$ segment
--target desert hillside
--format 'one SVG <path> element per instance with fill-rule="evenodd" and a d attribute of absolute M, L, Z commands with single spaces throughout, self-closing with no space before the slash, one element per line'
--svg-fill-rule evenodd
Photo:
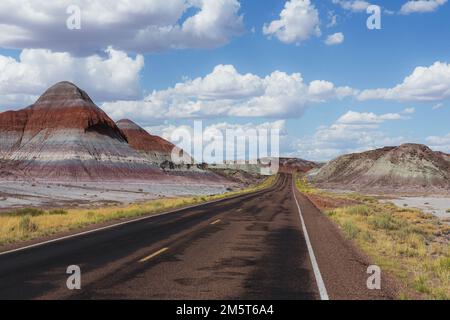
<path fill-rule="evenodd" d="M 223 181 L 223 178 L 211 172 L 199 169 L 178 168 L 177 172 L 170 172 L 171 166 L 161 167 L 169 162 L 171 150 L 176 146 L 161 138 L 151 135 L 130 120 L 122 120 L 116 124 L 106 113 L 96 106 L 87 93 L 70 82 L 60 82 L 47 90 L 33 105 L 21 110 L 0 113 L 0 179 L 5 180 L 84 181 L 106 181 L 141 180 L 157 181 L 172 180 L 202 180 L 206 182 Z"/>
<path fill-rule="evenodd" d="M 425 145 L 413 144 L 405 144 L 398 147 L 388 147 L 361 153 L 345 155 L 331 161 L 320 169 L 316 174 L 310 176 L 312 180 L 320 186 L 343 189 L 370 190 L 388 192 L 450 192 L 450 155 L 440 152 L 435 152 Z"/>

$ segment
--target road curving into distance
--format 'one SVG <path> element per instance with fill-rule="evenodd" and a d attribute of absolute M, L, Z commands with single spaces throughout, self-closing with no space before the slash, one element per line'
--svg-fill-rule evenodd
<path fill-rule="evenodd" d="M 382 290 L 369 290 L 366 285 L 369 262 L 312 203 L 295 189 L 291 175 L 282 174 L 273 186 L 265 190 L 191 208 L 182 209 L 173 213 L 147 218 L 5 254 L 0 254 L 0 299 L 257 299 L 390 299 L 395 297 L 395 291 L 388 282 L 382 282 Z M 66 285 L 67 277 L 66 270 L 71 264 L 81 267 L 81 290 L 69 290 Z"/>

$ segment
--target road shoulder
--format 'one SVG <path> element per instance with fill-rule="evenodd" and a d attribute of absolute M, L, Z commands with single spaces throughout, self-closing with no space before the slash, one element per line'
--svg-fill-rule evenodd
<path fill-rule="evenodd" d="M 367 280 L 371 274 L 367 273 L 368 267 L 372 265 L 368 257 L 363 254 L 350 240 L 346 239 L 336 224 L 335 224 L 327 217 L 303 194 L 294 188 L 303 216 L 324 282 L 331 300 L 349 300 L 396 299 L 398 295 L 398 283 L 388 274 L 382 272 L 382 281 L 381 290 L 369 290 L 367 287 Z"/>

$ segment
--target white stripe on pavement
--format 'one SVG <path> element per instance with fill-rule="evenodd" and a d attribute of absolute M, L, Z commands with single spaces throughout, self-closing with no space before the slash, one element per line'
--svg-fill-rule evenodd
<path fill-rule="evenodd" d="M 292 178 L 292 189 L 294 196 L 295 201 L 297 206 L 301 222 L 303 231 L 307 246 L 310 258 L 314 273 L 319 292 L 321 300 L 329 300 L 329 298 L 319 267 L 312 247 L 308 233 L 302 213 L 302 211 L 298 202 L 295 191 L 295 180 L 293 175 Z"/>

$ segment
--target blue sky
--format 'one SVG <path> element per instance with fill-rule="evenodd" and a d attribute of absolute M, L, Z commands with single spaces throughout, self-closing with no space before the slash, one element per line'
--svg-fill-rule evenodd
<path fill-rule="evenodd" d="M 220 0 L 221 4 L 208 5 L 208 0 L 189 1 L 179 0 L 162 1 L 142 0 L 141 16 L 133 10 L 122 12 L 120 18 L 109 19 L 106 13 L 115 14 L 114 8 L 104 8 L 105 17 L 95 14 L 94 8 L 89 8 L 86 1 L 77 1 L 81 11 L 81 30 L 67 30 L 54 22 L 67 18 L 64 7 L 34 9 L 47 15 L 48 20 L 34 22 L 44 26 L 41 33 L 32 29 L 34 17 L 26 19 L 25 13 L 14 20 L 5 15 L 6 5 L 0 5 L 0 20 L 10 36 L 0 36 L 0 110 L 15 109 L 32 102 L 46 86 L 61 80 L 73 80 L 94 97 L 97 103 L 116 119 L 123 117 L 131 118 L 153 132 L 168 138 L 172 129 L 191 124 L 194 119 L 204 119 L 205 125 L 213 127 L 223 123 L 246 126 L 271 123 L 283 128 L 282 154 L 317 160 L 328 160 L 340 154 L 407 142 L 425 143 L 438 150 L 450 153 L 450 40 L 450 4 L 444 0 L 422 1 L 393 0 L 369 2 L 381 7 L 382 30 L 369 30 L 366 26 L 366 1 L 318 0 Z M 325 43 L 327 36 L 342 33 L 343 40 L 330 46 Z M 311 81 L 321 80 L 317 94 L 312 95 Z M 284 82 L 293 84 L 292 91 L 278 92 Z M 146 35 L 132 43 L 126 38 L 147 31 Z M 161 31 L 161 27 L 171 26 L 174 32 Z M 194 24 L 185 23 L 193 17 L 197 19 Z M 283 9 L 289 20 L 281 19 Z M 233 78 L 224 81 L 224 73 Z M 171 12 L 178 4 L 181 10 Z M 164 6 L 169 2 L 173 3 L 170 8 Z"/>

